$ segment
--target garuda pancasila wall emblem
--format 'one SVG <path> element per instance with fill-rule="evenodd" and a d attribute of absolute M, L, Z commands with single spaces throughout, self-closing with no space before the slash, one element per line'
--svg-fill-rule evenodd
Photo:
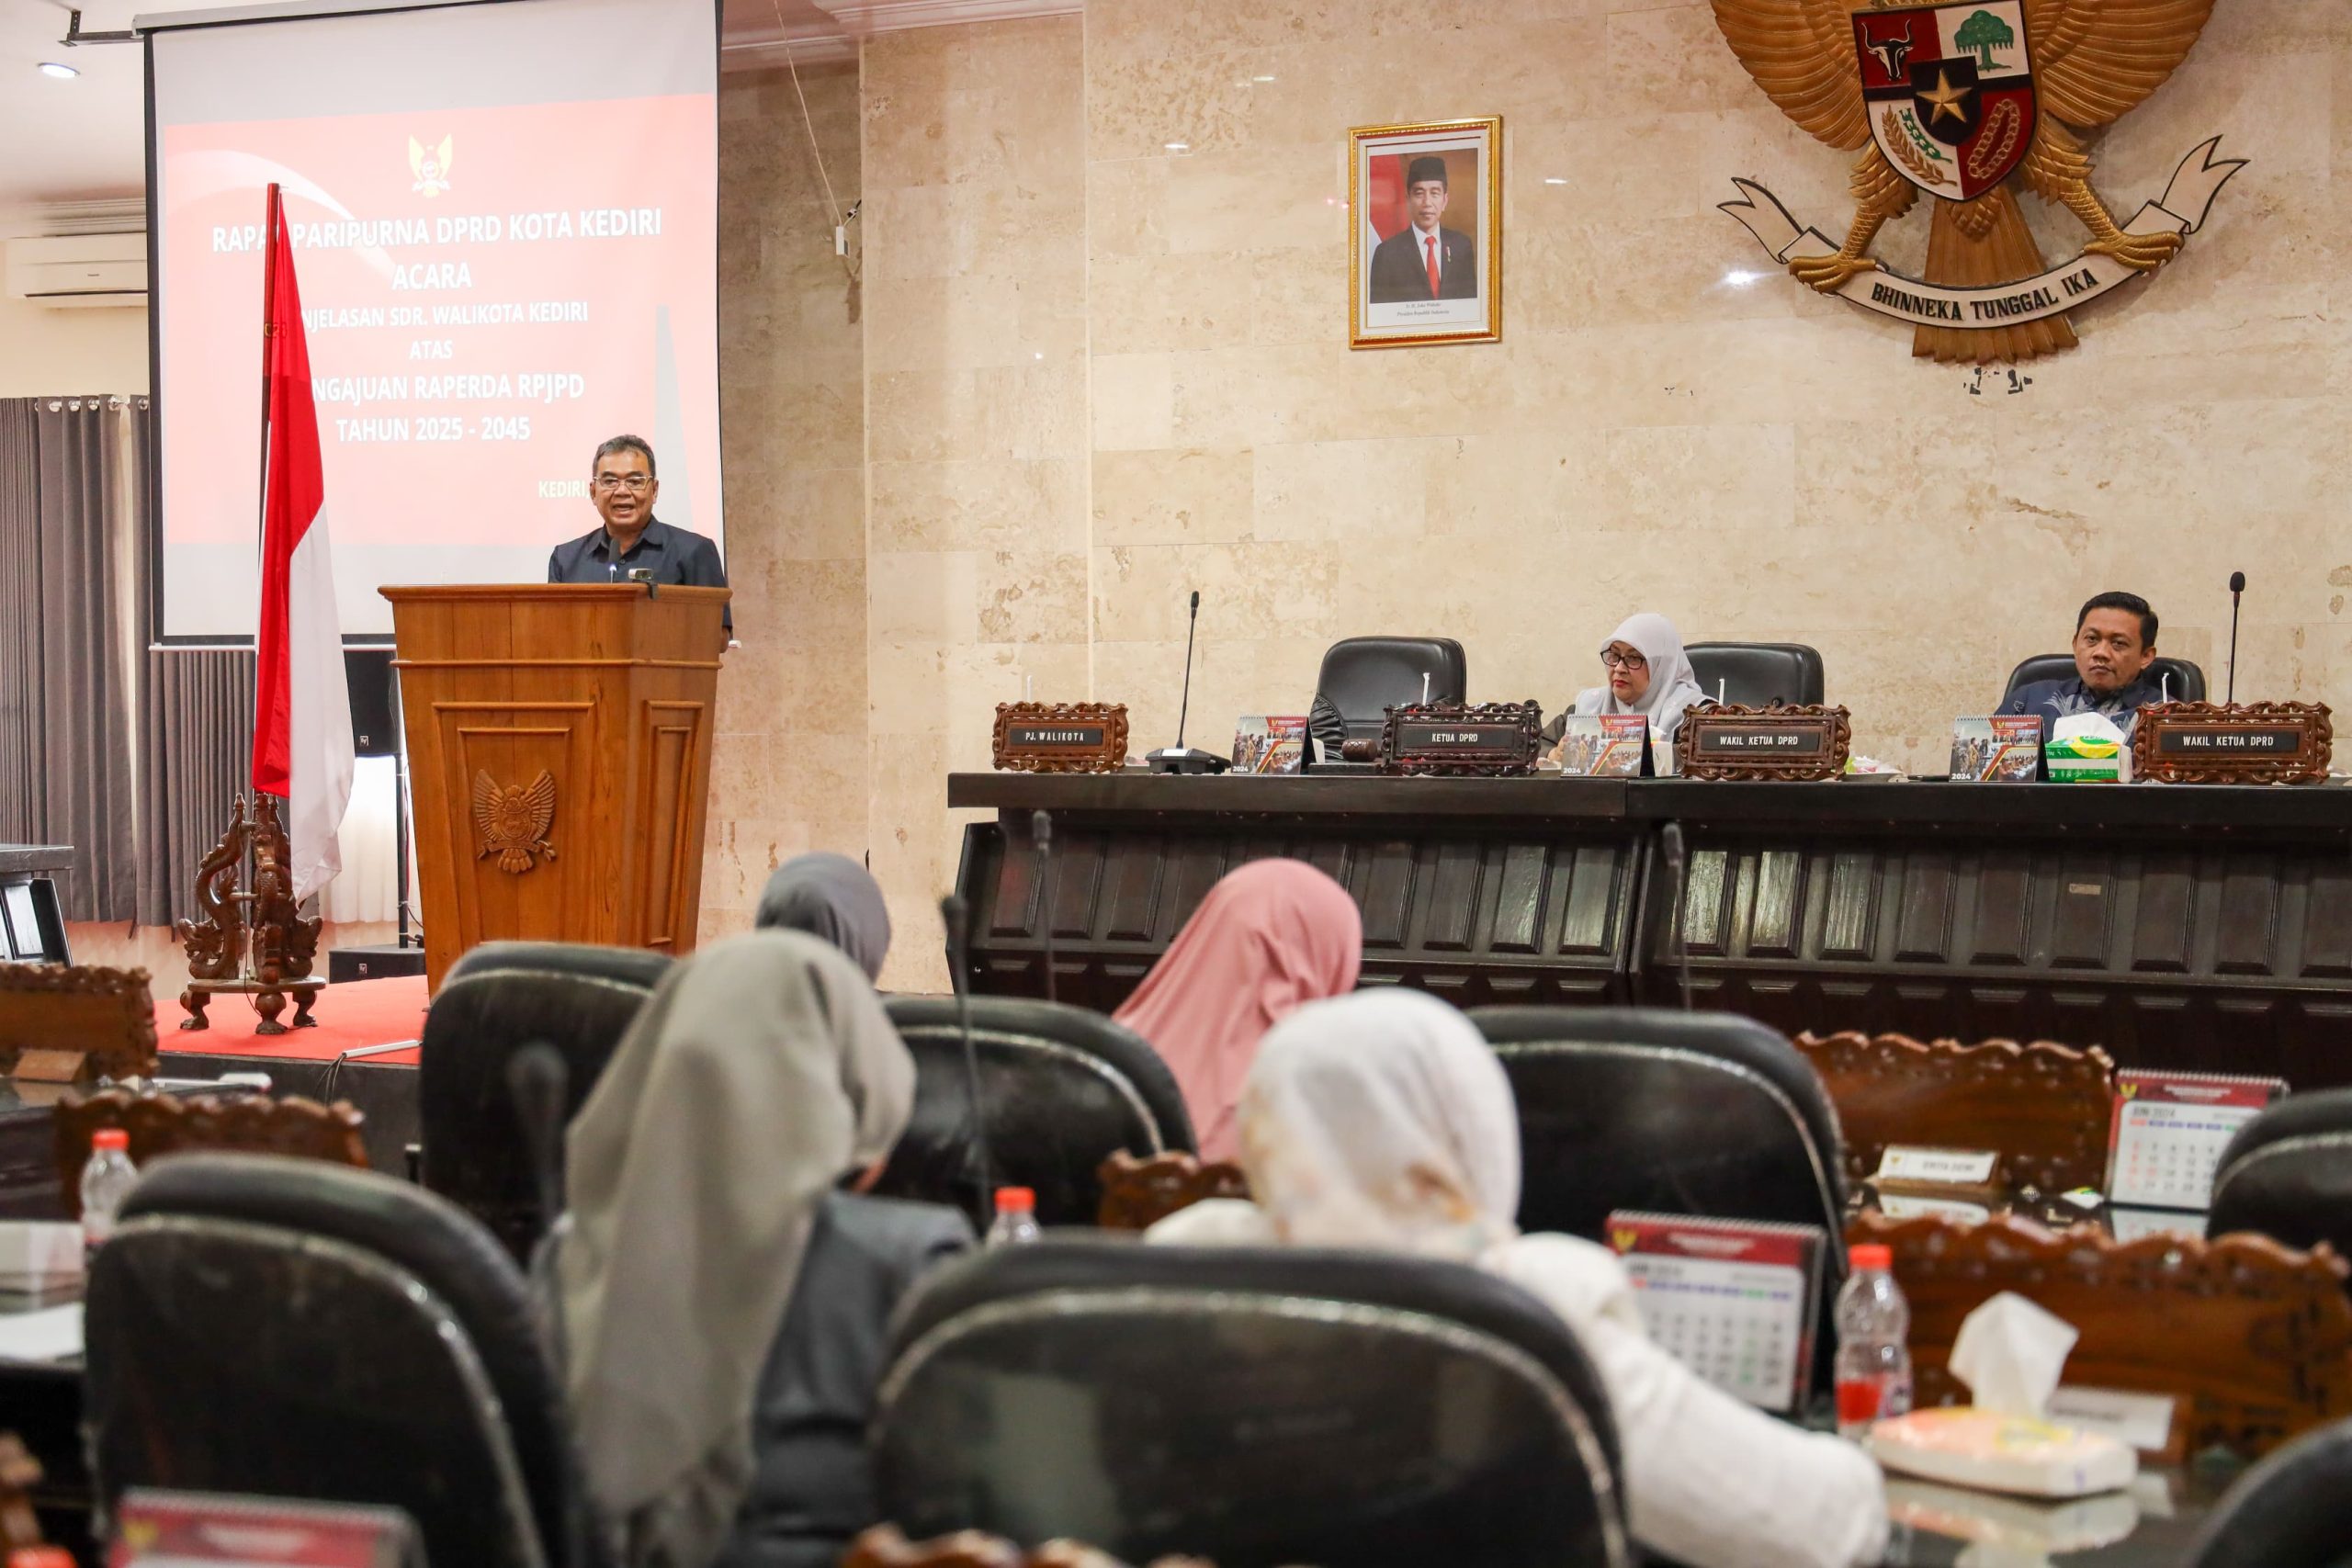
<path fill-rule="evenodd" d="M 1842 245 L 1797 221 L 1761 185 L 1736 179 L 1746 200 L 1724 203 L 1802 283 L 1916 325 L 1914 354 L 1944 361 L 2030 358 L 2076 344 L 2067 310 L 2165 264 L 2200 224 L 2221 187 L 2244 161 L 2216 160 L 2217 135 L 2185 156 L 2164 194 L 2120 225 L 2090 186 L 2091 158 L 2081 134 L 2109 124 L 2147 99 L 2187 57 L 2210 16 L 2214 0 L 1959 0 L 1947 4 L 1894 4 L 1885 0 L 1711 0 L 1721 30 L 1749 74 L 1791 120 L 1835 149 L 1860 152 L 1849 185 L 1860 207 Z M 2091 234 L 2081 254 L 2060 266 L 2047 267 L 2015 198 L 2013 176 L 2077 217 Z M 1883 225 L 1909 211 L 1923 191 L 1934 203 L 1924 278 L 1885 272 L 1868 252 Z"/>

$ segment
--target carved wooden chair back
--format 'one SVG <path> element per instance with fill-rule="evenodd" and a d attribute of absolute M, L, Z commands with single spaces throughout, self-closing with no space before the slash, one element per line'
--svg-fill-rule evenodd
<path fill-rule="evenodd" d="M 885 1525 L 867 1529 L 854 1540 L 840 1568 L 1126 1568 L 1120 1561 L 1096 1549 L 1069 1540 L 1048 1541 L 1031 1553 L 999 1536 L 969 1529 L 922 1542 L 910 1542 L 896 1526 Z M 1211 1563 L 1193 1558 L 1165 1557 L 1156 1560 L 1150 1568 L 1214 1568 Z"/>
<path fill-rule="evenodd" d="M 114 1078 L 153 1075 L 158 1069 L 157 1043 L 149 973 L 145 969 L 0 964 L 0 1075 L 65 1082 L 102 1075 Z"/>
<path fill-rule="evenodd" d="M 1141 1232 L 1169 1215 L 1210 1198 L 1249 1198 L 1249 1183 L 1238 1166 L 1229 1162 L 1203 1162 L 1191 1153 L 1168 1152 L 1141 1159 L 1124 1150 L 1114 1153 L 1097 1168 L 1102 1195 L 1096 1223 L 1104 1229 Z"/>
<path fill-rule="evenodd" d="M 2123 1243 L 2087 1224 L 2055 1233 L 2013 1216 L 1968 1224 L 1935 1216 L 1895 1221 L 1866 1212 L 1847 1229 L 1849 1242 L 1883 1243 L 1893 1249 L 1894 1274 L 1909 1302 L 1917 1403 L 1922 1406 L 1962 1402 L 1967 1395 L 1948 1367 L 1960 1324 L 1978 1304 L 2005 1290 L 2027 1297 L 2076 1327 L 2080 1336 L 2064 1369 L 2067 1384 L 2168 1395 L 2176 1399 L 2176 1435 L 2191 1453 L 2216 1443 L 2256 1456 L 2303 1430 L 2352 1415 L 2352 1304 L 2345 1296 L 2346 1261 L 2324 1245 L 2301 1252 L 2255 1235 L 2208 1239 L 2160 1233 Z"/>
<path fill-rule="evenodd" d="M 1998 1156 L 1990 1183 L 2012 1193 L 2030 1187 L 2046 1196 L 2103 1184 L 2114 1087 L 2114 1064 L 2103 1050 L 1996 1040 L 1969 1046 L 1949 1039 L 1926 1043 L 1904 1035 L 1845 1032 L 1823 1037 L 1805 1032 L 1794 1042 L 1820 1077 L 1837 1111 L 1844 1137 L 1848 1182 L 1856 1185 L 1871 1177 L 1889 1145 L 1987 1150 Z"/>
<path fill-rule="evenodd" d="M 295 1096 L 277 1100 L 260 1093 L 187 1097 L 110 1089 L 87 1097 L 67 1096 L 54 1111 L 55 1161 L 68 1217 L 80 1216 L 80 1178 L 97 1130 L 119 1127 L 129 1133 L 130 1158 L 139 1167 L 169 1154 L 198 1151 L 270 1154 L 314 1159 L 361 1169 L 368 1166 L 362 1135 L 363 1114 L 345 1100 L 328 1105 Z"/>

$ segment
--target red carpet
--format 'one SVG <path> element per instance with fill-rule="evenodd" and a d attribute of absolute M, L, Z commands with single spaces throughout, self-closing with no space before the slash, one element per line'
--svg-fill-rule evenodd
<path fill-rule="evenodd" d="M 178 1027 L 186 1014 L 175 996 L 158 1000 L 155 1010 L 159 1045 L 163 1051 L 304 1060 L 329 1061 L 349 1049 L 421 1037 L 427 999 L 426 981 L 422 975 L 346 982 L 323 988 L 313 1010 L 317 1026 L 266 1037 L 253 1032 L 260 1019 L 246 997 L 229 994 L 214 998 L 207 1008 L 209 1028 L 185 1032 Z M 413 1048 L 363 1059 L 370 1065 L 415 1066 L 418 1053 Z M 295 1012 L 290 998 L 279 1021 L 288 1022 Z"/>

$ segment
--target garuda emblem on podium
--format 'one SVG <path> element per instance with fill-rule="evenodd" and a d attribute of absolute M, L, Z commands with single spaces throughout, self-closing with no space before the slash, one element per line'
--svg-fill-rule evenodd
<path fill-rule="evenodd" d="M 555 811 L 557 786 L 550 773 L 543 768 L 528 785 L 499 785 L 484 770 L 478 770 L 472 787 L 474 818 L 480 844 L 477 860 L 496 853 L 498 869 L 516 875 L 533 869 L 540 854 L 552 861 L 558 854 L 547 840 Z"/>
<path fill-rule="evenodd" d="M 1711 0 L 1719 27 L 1746 70 L 1791 119 L 1832 148 L 1861 152 L 1849 181 L 1859 209 L 1841 245 L 1801 223 L 1761 185 L 1736 179 L 1745 199 L 1724 204 L 1800 282 L 1916 326 L 1914 354 L 1944 361 L 2024 360 L 2076 344 L 2067 311 L 2161 265 L 2177 253 L 2241 161 L 2216 160 L 2217 136 L 2188 152 L 2163 195 L 2120 224 L 2090 186 L 2091 158 L 2079 134 L 2111 123 L 2150 96 L 2190 52 L 2214 0 L 1971 0 L 1904 6 L 1881 0 Z M 1922 192 L 1936 199 L 1923 278 L 1885 272 L 1868 253 L 1882 226 L 1909 211 Z M 2077 257 L 2047 266 L 2013 194 L 2012 175 L 2083 222 L 2091 236 Z"/>

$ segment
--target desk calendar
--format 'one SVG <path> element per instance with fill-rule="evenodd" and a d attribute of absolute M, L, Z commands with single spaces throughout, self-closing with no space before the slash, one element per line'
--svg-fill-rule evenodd
<path fill-rule="evenodd" d="M 2129 1070 L 2118 1073 L 2107 1193 L 2112 1204 L 2202 1211 L 2209 1206 L 2212 1180 L 2222 1151 L 2234 1133 L 2288 1090 L 2280 1079 L 2210 1074 Z"/>
<path fill-rule="evenodd" d="M 1826 1239 L 1821 1227 L 1617 1212 L 1607 1222 L 1608 1235 L 1632 1282 L 1648 1336 L 1713 1385 L 1762 1408 L 1787 1413 L 1801 1406 L 1812 1362 Z"/>

